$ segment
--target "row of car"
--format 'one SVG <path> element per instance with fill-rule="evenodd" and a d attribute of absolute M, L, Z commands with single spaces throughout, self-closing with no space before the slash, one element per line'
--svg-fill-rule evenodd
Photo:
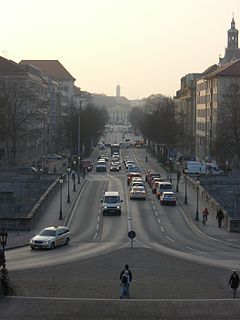
<path fill-rule="evenodd" d="M 148 170 L 146 174 L 146 181 L 149 185 L 152 191 L 160 201 L 160 205 L 169 204 L 176 205 L 176 196 L 173 190 L 173 186 L 171 182 L 167 181 L 167 179 L 162 177 L 160 173 L 152 170 Z"/>

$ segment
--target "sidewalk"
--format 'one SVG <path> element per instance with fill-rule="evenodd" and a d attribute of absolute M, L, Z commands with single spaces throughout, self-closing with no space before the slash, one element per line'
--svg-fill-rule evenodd
<path fill-rule="evenodd" d="M 27 245 L 28 245 L 30 239 L 37 233 L 44 228 L 48 226 L 55 225 L 66 225 L 69 217 L 77 199 L 79 194 L 83 187 L 86 182 L 87 174 L 85 179 L 80 175 L 80 185 L 78 182 L 78 177 L 76 174 L 75 186 L 77 191 L 73 192 L 74 184 L 70 176 L 69 187 L 70 203 L 67 203 L 68 187 L 68 183 L 67 176 L 65 181 L 62 186 L 62 220 L 59 219 L 60 213 L 60 187 L 49 200 L 46 206 L 44 213 L 41 217 L 39 217 L 32 231 L 8 231 L 8 234 L 6 250 Z M 55 160 L 51 161 L 51 165 L 50 169 L 53 171 L 54 166 L 56 166 L 57 173 L 65 173 L 67 168 L 67 158 L 60 160 Z M 93 150 L 89 158 L 93 163 L 96 159 L 98 154 L 98 149 L 93 149 Z"/>
<path fill-rule="evenodd" d="M 184 177 L 181 178 L 179 185 L 179 192 L 176 192 L 178 203 L 182 209 L 184 211 L 185 215 L 192 225 L 207 236 L 216 240 L 226 242 L 229 244 L 240 247 L 240 233 L 230 232 L 226 229 L 223 222 L 221 228 L 218 227 L 218 222 L 216 218 L 216 211 L 209 207 L 207 203 L 199 196 L 199 200 L 198 211 L 199 221 L 196 221 L 197 203 L 197 197 L 196 190 L 194 190 L 187 184 L 187 204 L 184 203 L 185 197 L 185 188 Z M 208 220 L 205 226 L 202 223 L 202 212 L 205 207 L 207 207 L 209 212 Z M 176 181 L 174 181 L 175 185 L 175 191 L 176 189 Z"/>
<path fill-rule="evenodd" d="M 199 194 L 198 208 L 199 216 L 199 221 L 196 221 L 197 201 L 196 189 L 195 191 L 188 183 L 187 188 L 187 204 L 184 203 L 185 197 L 185 184 L 184 175 L 182 174 L 180 181 L 178 186 L 179 192 L 176 192 L 177 175 L 175 172 L 172 176 L 172 181 L 177 198 L 177 201 L 182 211 L 187 222 L 191 228 L 194 232 L 205 236 L 215 240 L 219 242 L 224 242 L 236 247 L 240 248 L 240 233 L 229 232 L 222 222 L 222 228 L 218 228 L 218 223 L 216 217 L 216 213 L 200 196 L 200 191 Z M 160 164 L 155 157 L 148 155 L 148 165 L 153 169 L 160 172 L 163 177 L 167 177 L 167 173 L 163 167 Z M 205 226 L 202 223 L 202 212 L 205 207 L 207 207 L 209 212 L 208 220 Z"/>
<path fill-rule="evenodd" d="M 59 219 L 60 211 L 60 187 L 58 190 L 50 200 L 46 207 L 44 213 L 38 220 L 34 227 L 32 231 L 8 231 L 8 234 L 6 250 L 26 245 L 28 244 L 30 239 L 38 232 L 42 229 L 48 226 L 55 225 L 66 225 L 69 215 L 70 215 L 78 196 L 82 189 L 86 181 L 86 178 L 80 177 L 80 185 L 78 182 L 77 177 L 75 182 L 76 190 L 74 193 L 73 188 L 74 184 L 70 176 L 69 187 L 70 203 L 67 203 L 68 185 L 68 180 L 65 181 L 62 187 L 62 213 L 63 219 L 61 220 Z"/>

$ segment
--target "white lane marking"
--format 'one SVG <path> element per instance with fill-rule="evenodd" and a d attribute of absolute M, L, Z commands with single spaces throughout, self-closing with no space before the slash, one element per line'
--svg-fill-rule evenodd
<path fill-rule="evenodd" d="M 158 214 L 156 210 L 155 212 L 156 218 Z"/>
<path fill-rule="evenodd" d="M 176 242 L 174 240 L 167 236 L 166 237 L 167 239 L 172 242 Z"/>
<path fill-rule="evenodd" d="M 100 215 L 98 215 L 98 219 L 97 217 L 98 223 L 100 220 Z M 100 212 L 99 211 L 99 213 L 100 213 Z"/>
<path fill-rule="evenodd" d="M 99 224 L 97 224 L 96 229 L 97 231 L 99 228 Z"/>
<path fill-rule="evenodd" d="M 186 247 L 186 248 L 195 252 L 201 253 L 202 255 L 202 253 L 207 254 L 209 253 L 202 251 L 189 247 Z"/>
<path fill-rule="evenodd" d="M 153 206 L 154 211 L 156 209 L 154 205 Z"/>
<path fill-rule="evenodd" d="M 164 229 L 161 225 L 161 231 L 164 232 Z"/>
<path fill-rule="evenodd" d="M 94 239 L 97 237 L 97 233 L 96 232 L 93 238 Z"/>
<path fill-rule="evenodd" d="M 159 224 L 161 223 L 159 218 L 157 219 Z"/>

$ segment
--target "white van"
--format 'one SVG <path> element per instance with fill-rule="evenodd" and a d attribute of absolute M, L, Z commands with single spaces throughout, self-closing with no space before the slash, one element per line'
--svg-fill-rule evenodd
<path fill-rule="evenodd" d="M 109 192 L 105 192 L 103 199 L 102 198 L 103 215 L 110 214 L 116 214 L 121 215 L 121 202 L 123 202 L 124 201 L 120 199 L 120 196 L 118 192 L 116 191 L 107 191 Z"/>
<path fill-rule="evenodd" d="M 184 169 L 184 173 L 191 174 L 205 174 L 206 172 L 206 167 L 204 163 L 197 161 L 187 161 L 186 164 L 186 168 Z"/>

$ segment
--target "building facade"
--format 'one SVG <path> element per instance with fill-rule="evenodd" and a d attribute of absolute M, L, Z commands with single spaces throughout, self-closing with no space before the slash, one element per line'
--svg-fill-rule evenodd
<path fill-rule="evenodd" d="M 195 158 L 195 152 L 196 130 L 196 79 L 202 75 L 199 73 L 193 73 L 185 76 L 181 78 L 181 88 L 177 91 L 176 96 L 174 99 L 176 106 L 176 120 L 179 125 L 183 130 L 184 134 L 181 150 L 185 158 L 189 158 L 191 159 Z"/>
<path fill-rule="evenodd" d="M 219 119 L 224 102 L 224 96 L 229 89 L 229 85 L 240 81 L 240 60 L 235 60 L 218 68 L 214 71 L 206 74 L 197 80 L 196 89 L 196 158 L 199 160 L 214 161 L 214 150 Z"/>

